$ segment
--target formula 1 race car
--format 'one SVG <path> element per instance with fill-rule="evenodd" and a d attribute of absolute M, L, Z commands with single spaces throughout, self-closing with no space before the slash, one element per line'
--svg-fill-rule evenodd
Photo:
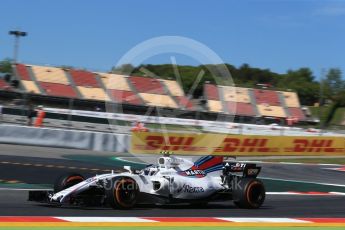
<path fill-rule="evenodd" d="M 204 156 L 194 162 L 185 158 L 166 155 L 158 158 L 158 165 L 150 165 L 141 170 L 133 170 L 128 166 L 124 166 L 125 172 L 104 174 L 85 179 L 82 175 L 75 173 L 70 173 L 59 178 L 55 183 L 54 188 L 54 192 L 34 191 L 29 191 L 29 200 L 61 205 L 65 204 L 76 205 L 93 205 L 110 206 L 116 209 L 130 209 L 139 203 L 160 204 L 183 203 L 191 203 L 204 205 L 211 201 L 216 201 L 233 200 L 236 206 L 243 208 L 259 208 L 263 203 L 265 199 L 265 188 L 262 182 L 256 178 L 262 168 L 255 165 L 236 162 L 223 162 L 223 157 L 219 156 Z"/>

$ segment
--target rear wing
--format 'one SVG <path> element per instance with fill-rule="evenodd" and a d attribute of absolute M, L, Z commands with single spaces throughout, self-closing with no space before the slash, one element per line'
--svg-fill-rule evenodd
<path fill-rule="evenodd" d="M 249 177 L 256 178 L 260 172 L 261 171 L 261 167 L 256 165 L 257 164 L 249 163 L 231 162 L 225 162 L 224 165 L 223 171 L 223 175 L 230 175 L 230 174 L 234 175 L 238 174 L 242 174 L 243 177 Z"/>

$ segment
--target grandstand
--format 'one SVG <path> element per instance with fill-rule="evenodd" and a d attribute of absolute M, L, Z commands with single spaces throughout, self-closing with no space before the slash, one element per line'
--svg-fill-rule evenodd
<path fill-rule="evenodd" d="M 87 71 L 81 70 L 70 70 L 68 71 L 67 71 L 70 75 L 75 85 L 78 86 L 90 88 L 101 88 L 100 84 L 98 83 L 97 76 L 93 73 Z"/>
<path fill-rule="evenodd" d="M 23 86 L 23 88 L 26 92 L 36 94 L 41 94 L 41 90 L 38 87 L 35 82 L 32 81 L 22 80 L 21 83 Z"/>
<path fill-rule="evenodd" d="M 261 104 L 266 104 L 270 106 L 281 106 L 280 100 L 279 99 L 279 95 L 277 91 L 270 90 L 254 89 L 253 90 L 254 95 L 256 103 L 256 104 L 260 105 Z"/>
<path fill-rule="evenodd" d="M 301 108 L 297 94 L 294 92 L 281 92 L 284 98 L 285 105 L 287 109 L 287 113 L 288 113 L 290 117 L 295 117 L 299 120 L 305 120 L 306 118 Z"/>
<path fill-rule="evenodd" d="M 27 66 L 26 66 L 22 64 L 16 64 L 13 69 L 17 78 L 19 78 L 21 80 L 32 81 L 32 80 L 27 69 Z"/>
<path fill-rule="evenodd" d="M 204 97 L 207 103 L 208 110 L 212 112 L 233 114 L 238 116 L 251 117 L 271 117 L 279 119 L 286 119 L 291 117 L 296 118 L 300 121 L 302 121 L 306 119 L 304 114 L 301 108 L 297 94 L 294 92 L 285 92 L 270 90 L 255 89 L 227 86 L 220 86 L 209 84 L 205 84 L 204 89 Z"/>
<path fill-rule="evenodd" d="M 200 108 L 206 113 L 214 114 L 235 115 L 235 117 L 240 117 L 252 119 L 261 118 L 275 118 L 284 120 L 292 117 L 304 122 L 306 118 L 301 108 L 297 94 L 294 92 L 286 92 L 271 90 L 255 89 L 239 87 L 215 85 L 207 83 L 204 86 L 204 97 L 205 105 L 203 110 L 202 104 L 194 104 L 185 94 L 182 88 L 177 81 L 137 76 L 128 76 L 110 73 L 94 72 L 83 70 L 69 69 L 54 67 L 23 64 L 16 64 L 13 68 L 15 79 L 19 81 L 19 85 L 21 92 L 25 92 L 33 95 L 60 98 L 67 100 L 71 98 L 82 101 L 94 101 L 96 104 L 111 101 L 118 104 L 136 106 L 156 107 L 189 111 L 201 111 Z M 11 86 L 5 81 L 0 79 L 0 89 L 7 89 Z"/>
<path fill-rule="evenodd" d="M 244 103 L 240 102 L 226 101 L 225 104 L 227 113 L 234 114 L 240 116 L 255 117 L 256 115 L 255 109 L 251 103 Z"/>
<path fill-rule="evenodd" d="M 259 112 L 262 116 L 270 117 L 285 118 L 287 117 L 285 113 L 284 108 L 280 106 L 271 106 L 267 104 L 261 104 L 257 105 Z"/>
<path fill-rule="evenodd" d="M 162 95 L 166 93 L 163 86 L 158 79 L 142 77 L 135 76 L 131 76 L 129 79 L 129 81 L 132 85 L 136 92 L 140 93 L 144 93 L 157 94 Z"/>
<path fill-rule="evenodd" d="M 132 91 L 129 85 L 127 78 L 127 76 L 115 74 L 103 73 L 96 73 L 100 76 L 102 84 L 103 84 L 106 90 L 110 96 L 111 100 L 121 104 L 125 104 L 142 105 L 143 101 L 133 92 Z"/>
<path fill-rule="evenodd" d="M 38 83 L 44 82 L 53 83 L 57 84 L 68 85 L 70 84 L 65 73 L 63 69 L 54 67 L 46 67 L 38 66 L 30 65 L 32 66 L 27 66 L 29 73 L 31 68 L 33 80 L 34 78 Z"/>
<path fill-rule="evenodd" d="M 167 91 L 175 101 L 180 108 L 189 110 L 193 110 L 194 106 L 192 102 L 186 97 L 184 92 L 181 87 L 176 81 L 170 80 L 161 80 L 161 82 L 165 87 Z"/>
<path fill-rule="evenodd" d="M 244 116 L 253 117 L 257 115 L 251 101 L 250 94 L 250 90 L 252 89 L 237 87 L 223 86 L 219 86 L 219 87 L 221 91 L 221 95 L 223 95 L 223 99 L 225 103 L 225 109 L 228 113 L 233 114 L 240 116 Z"/>
<path fill-rule="evenodd" d="M 236 87 L 224 86 L 219 86 L 222 92 L 224 99 L 224 101 L 229 101 L 243 103 L 249 103 L 251 102 L 249 93 L 249 89 L 245 88 Z"/>
<path fill-rule="evenodd" d="M 151 78 L 136 76 L 127 76 L 109 73 L 91 72 L 84 70 L 66 69 L 62 68 L 21 64 L 14 65 L 14 73 L 16 77 L 20 82 L 21 89 L 28 93 L 50 96 L 72 98 L 84 100 L 109 101 L 113 101 L 116 103 L 125 104 L 153 106 L 167 108 L 193 110 L 193 104 L 185 95 L 181 87 L 176 81 L 155 79 Z"/>
<path fill-rule="evenodd" d="M 127 104 L 140 105 L 144 104 L 144 103 L 141 98 L 138 97 L 138 95 L 131 91 L 122 90 L 110 89 L 108 91 L 110 94 L 112 100 L 118 103 L 123 104 Z"/>
<path fill-rule="evenodd" d="M 206 84 L 204 86 L 204 97 L 207 102 L 207 109 L 212 112 L 219 113 L 224 113 L 225 111 L 222 104 L 219 94 L 219 91 L 217 86 L 216 85 Z"/>

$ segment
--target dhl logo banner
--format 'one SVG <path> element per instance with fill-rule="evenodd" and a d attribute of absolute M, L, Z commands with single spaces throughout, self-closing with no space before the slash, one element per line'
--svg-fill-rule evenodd
<path fill-rule="evenodd" d="M 132 134 L 131 147 L 131 153 L 138 153 L 157 154 L 162 151 L 172 151 L 176 154 L 195 155 L 246 155 L 345 155 L 345 137 L 325 137 L 319 136 L 315 137 L 293 136 L 271 136 L 249 135 L 235 135 L 213 134 L 187 134 L 165 133 L 135 132 Z"/>

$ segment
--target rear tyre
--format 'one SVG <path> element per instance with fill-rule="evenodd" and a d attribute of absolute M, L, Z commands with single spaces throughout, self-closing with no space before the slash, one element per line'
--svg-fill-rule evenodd
<path fill-rule="evenodd" d="M 250 178 L 237 178 L 240 180 L 237 184 L 233 190 L 233 197 L 234 203 L 237 207 L 241 208 L 254 209 L 261 207 L 265 199 L 265 189 L 264 185 L 261 180 Z"/>
<path fill-rule="evenodd" d="M 85 180 L 85 178 L 81 175 L 77 173 L 68 173 L 63 175 L 58 178 L 57 179 L 54 184 L 54 193 L 56 193 L 63 190 L 73 186 Z"/>
<path fill-rule="evenodd" d="M 139 188 L 135 180 L 134 179 L 125 177 L 126 178 L 115 178 L 112 180 L 112 184 L 111 189 L 106 189 L 105 191 L 107 202 L 112 208 L 117 209 L 129 209 L 133 208 L 136 204 L 138 199 L 139 193 Z"/>

